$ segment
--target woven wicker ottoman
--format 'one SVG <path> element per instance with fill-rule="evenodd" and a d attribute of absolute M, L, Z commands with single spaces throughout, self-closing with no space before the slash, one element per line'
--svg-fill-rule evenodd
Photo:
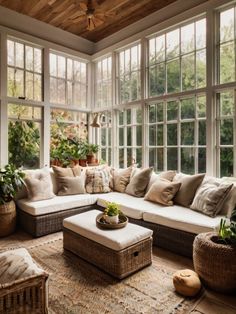
<path fill-rule="evenodd" d="M 128 223 L 127 226 L 121 229 L 109 230 L 101 230 L 96 225 L 96 216 L 101 212 L 97 210 L 91 210 L 91 211 L 66 218 L 63 222 L 63 237 L 64 249 L 68 250 L 96 266 L 115 277 L 121 279 L 152 263 L 152 230 L 134 224 Z"/>
<path fill-rule="evenodd" d="M 43 314 L 48 313 L 48 283 L 47 285 L 48 274 L 37 266 L 33 261 L 30 255 L 26 249 L 22 248 L 20 249 L 12 250 L 0 253 L 0 313 L 6 313 Z"/>

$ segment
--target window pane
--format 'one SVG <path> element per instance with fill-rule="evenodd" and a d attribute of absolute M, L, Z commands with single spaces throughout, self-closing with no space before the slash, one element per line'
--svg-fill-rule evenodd
<path fill-rule="evenodd" d="M 119 149 L 119 166 L 120 168 L 124 168 L 124 149 Z"/>
<path fill-rule="evenodd" d="M 177 124 L 167 124 L 167 145 L 170 146 L 174 145 L 175 147 L 177 144 Z"/>
<path fill-rule="evenodd" d="M 230 92 L 225 92 L 220 94 L 220 116 L 233 116 L 234 114 L 234 105 L 235 107 L 234 100 L 234 94 L 231 90 Z"/>
<path fill-rule="evenodd" d="M 50 100 L 52 103 L 56 103 L 58 102 L 57 99 L 57 79 L 53 78 L 50 78 Z"/>
<path fill-rule="evenodd" d="M 163 125 L 157 125 L 157 146 L 163 146 Z"/>
<path fill-rule="evenodd" d="M 34 61 L 33 52 L 33 48 L 29 46 L 27 46 L 25 47 L 26 57 L 26 69 L 30 71 L 33 71 L 34 69 Z"/>
<path fill-rule="evenodd" d="M 235 48 L 234 43 L 228 43 L 226 44 L 222 44 L 220 48 L 220 83 L 225 83 L 230 82 L 235 80 Z"/>
<path fill-rule="evenodd" d="M 33 73 L 27 72 L 26 73 L 26 97 L 29 99 L 33 99 L 34 97 L 33 93 L 34 89 L 33 87 L 34 85 L 34 80 Z"/>
<path fill-rule="evenodd" d="M 65 81 L 61 79 L 58 79 L 57 82 L 57 90 L 58 100 L 57 98 L 58 103 L 65 104 Z"/>
<path fill-rule="evenodd" d="M 165 57 L 165 35 L 161 35 L 156 38 L 156 62 L 159 62 L 164 61 Z"/>
<path fill-rule="evenodd" d="M 50 54 L 50 75 L 53 76 L 57 76 L 57 56 L 54 54 Z"/>
<path fill-rule="evenodd" d="M 42 73 L 42 51 L 40 49 L 34 48 L 34 71 L 40 73 Z"/>
<path fill-rule="evenodd" d="M 167 89 L 168 93 L 177 92 L 180 90 L 180 66 L 179 59 L 178 59 L 167 63 Z"/>
<path fill-rule="evenodd" d="M 175 101 L 171 101 L 167 103 L 167 120 L 177 120 L 178 118 L 178 103 Z"/>
<path fill-rule="evenodd" d="M 197 111 L 198 117 L 206 117 L 206 97 L 204 96 L 200 96 L 198 97 L 197 98 Z"/>
<path fill-rule="evenodd" d="M 149 69 L 149 90 L 150 96 L 160 95 L 164 93 L 165 91 L 165 65 L 164 63 L 160 63 Z"/>
<path fill-rule="evenodd" d="M 194 143 L 194 122 L 184 122 L 186 123 L 181 123 L 181 144 L 184 145 L 193 145 Z"/>
<path fill-rule="evenodd" d="M 167 41 L 167 58 L 170 59 L 175 57 L 179 55 L 179 29 L 175 29 L 177 30 L 172 31 L 168 33 L 167 33 L 166 37 Z"/>
<path fill-rule="evenodd" d="M 190 52 L 194 50 L 194 23 L 187 25 L 181 28 L 181 54 Z"/>
<path fill-rule="evenodd" d="M 178 168 L 178 149 L 176 148 L 167 148 L 167 169 L 170 170 L 177 170 Z"/>
<path fill-rule="evenodd" d="M 199 129 L 198 127 L 199 133 L 199 145 L 206 145 L 206 122 L 204 119 L 203 121 L 199 121 Z"/>
<path fill-rule="evenodd" d="M 131 127 L 127 127 L 127 146 L 132 146 L 132 132 Z"/>
<path fill-rule="evenodd" d="M 189 174 L 193 174 L 195 172 L 194 169 L 194 148 L 181 148 L 181 172 L 183 172 Z"/>
<path fill-rule="evenodd" d="M 151 146 L 155 146 L 156 144 L 156 136 L 157 132 L 156 129 L 156 125 L 152 125 L 154 126 L 149 126 L 149 145 Z"/>
<path fill-rule="evenodd" d="M 143 149 L 140 148 L 136 149 L 136 161 L 135 161 L 138 167 L 142 167 L 142 150 Z"/>
<path fill-rule="evenodd" d="M 228 176 L 233 176 L 233 165 L 234 157 L 233 148 L 221 148 L 220 151 L 220 175 L 221 177 Z"/>
<path fill-rule="evenodd" d="M 163 121 L 164 111 L 163 113 L 164 108 L 163 105 L 164 107 L 163 103 L 160 103 L 156 105 L 156 109 L 157 119 L 158 122 L 162 122 Z"/>
<path fill-rule="evenodd" d="M 119 146 L 124 146 L 124 129 L 123 128 L 119 128 Z"/>
<path fill-rule="evenodd" d="M 61 56 L 57 56 L 58 63 L 57 64 L 57 76 L 61 78 L 65 78 L 65 58 Z"/>
<path fill-rule="evenodd" d="M 182 57 L 182 61 L 181 65 L 182 69 L 182 90 L 190 90 L 195 88 L 195 76 L 194 63 L 195 65 L 194 58 L 195 60 L 194 54 L 190 54 Z"/>
<path fill-rule="evenodd" d="M 15 64 L 15 57 L 14 42 L 10 40 L 7 40 L 7 51 L 8 61 L 8 65 L 14 66 Z"/>
<path fill-rule="evenodd" d="M 206 47 L 206 20 L 205 18 L 196 22 L 196 49 L 200 49 Z"/>
<path fill-rule="evenodd" d="M 142 126 L 136 126 L 136 142 L 137 146 L 142 146 Z"/>
<path fill-rule="evenodd" d="M 199 148 L 198 151 L 198 172 L 201 173 L 205 173 L 206 171 L 206 149 L 204 148 Z"/>
<path fill-rule="evenodd" d="M 17 43 L 16 41 L 15 46 L 15 52 L 16 50 L 15 59 L 15 66 L 20 68 L 24 68 L 24 45 L 20 43 Z"/>
<path fill-rule="evenodd" d="M 15 70 L 15 91 L 14 96 L 17 97 L 24 97 L 24 71 L 22 70 Z"/>
<path fill-rule="evenodd" d="M 163 171 L 164 169 L 164 152 L 163 154 L 164 150 L 161 148 L 159 148 L 155 151 L 157 151 L 157 171 Z"/>
<path fill-rule="evenodd" d="M 181 119 L 185 119 L 194 118 L 195 116 L 195 99 L 193 98 L 187 98 L 189 99 L 185 99 L 181 100 Z"/>
<path fill-rule="evenodd" d="M 220 144 L 223 145 L 233 145 L 233 134 L 234 126 L 233 119 L 228 119 L 226 120 L 221 120 L 220 127 Z"/>
<path fill-rule="evenodd" d="M 198 88 L 202 88 L 206 86 L 206 52 L 205 50 L 201 50 L 196 53 L 196 87 Z"/>
<path fill-rule="evenodd" d="M 230 9 L 220 13 L 220 42 L 224 42 L 235 39 L 234 38 L 234 8 L 232 8 Z"/>
<path fill-rule="evenodd" d="M 156 170 L 157 172 L 157 168 L 156 155 L 156 149 L 152 148 L 150 149 L 149 150 L 149 166 L 153 167 L 155 172 Z"/>

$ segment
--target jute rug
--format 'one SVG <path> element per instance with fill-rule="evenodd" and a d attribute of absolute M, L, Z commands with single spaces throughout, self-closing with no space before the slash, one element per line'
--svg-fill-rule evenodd
<path fill-rule="evenodd" d="M 186 314 L 192 309 L 197 299 L 185 299 L 175 293 L 172 282 L 173 269 L 161 264 L 155 258 L 152 265 L 121 281 L 114 279 L 107 274 L 69 252 L 63 250 L 62 236 L 61 233 L 43 240 L 43 244 L 40 239 L 29 241 L 25 244 L 35 261 L 50 274 L 49 287 L 49 313 L 54 314 L 91 314 L 95 313 L 104 314 L 143 313 Z"/>

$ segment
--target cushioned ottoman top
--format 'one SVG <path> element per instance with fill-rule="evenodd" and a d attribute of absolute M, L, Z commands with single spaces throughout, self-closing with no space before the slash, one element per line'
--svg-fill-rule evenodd
<path fill-rule="evenodd" d="M 152 236 L 153 231 L 143 227 L 130 223 L 127 224 L 127 226 L 121 229 L 109 230 L 103 230 L 99 229 L 96 225 L 96 216 L 102 212 L 96 210 L 92 210 L 87 212 L 66 218 L 63 222 L 63 226 L 68 229 L 80 235 L 98 243 L 112 249 L 112 250 L 119 251 L 139 242 Z"/>

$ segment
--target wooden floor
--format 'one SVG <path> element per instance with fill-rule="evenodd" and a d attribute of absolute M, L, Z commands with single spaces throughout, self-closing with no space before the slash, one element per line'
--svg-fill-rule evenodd
<path fill-rule="evenodd" d="M 199 301 L 195 304 L 193 309 L 188 313 L 195 314 L 236 314 L 236 295 L 232 296 L 228 296 L 216 293 L 206 289 Z M 8 248 L 19 247 L 21 246 L 26 247 L 34 246 L 43 241 L 52 240 L 58 238 L 62 233 L 57 233 L 40 238 L 34 239 L 29 235 L 21 231 L 17 231 L 17 232 L 6 238 L 0 238 L 0 252 Z M 153 246 L 153 259 L 159 260 L 163 264 L 177 270 L 186 268 L 193 269 L 193 264 L 191 259 L 180 256 L 159 248 Z"/>

